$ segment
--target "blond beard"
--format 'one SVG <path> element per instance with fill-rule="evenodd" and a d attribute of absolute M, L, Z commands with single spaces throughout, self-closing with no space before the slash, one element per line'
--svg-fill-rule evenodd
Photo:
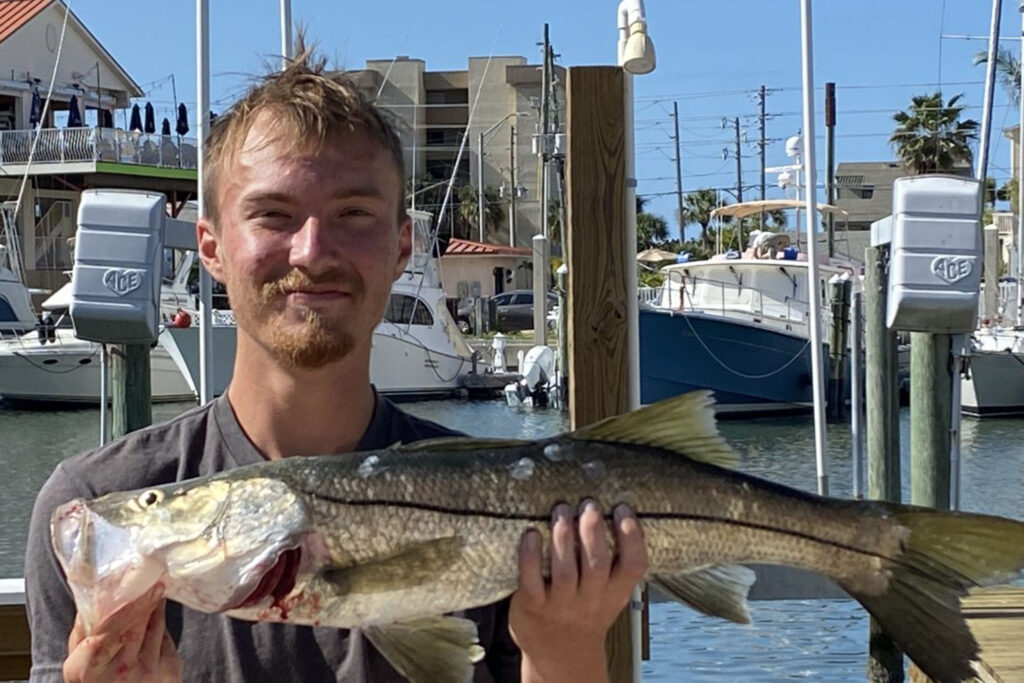
<path fill-rule="evenodd" d="M 286 326 L 282 319 L 285 314 L 275 309 L 274 301 L 289 288 L 294 288 L 304 284 L 313 284 L 313 280 L 299 271 L 293 271 L 279 280 L 265 283 L 255 292 L 243 288 L 245 304 L 235 309 L 236 323 L 254 338 L 263 341 L 262 345 L 278 360 L 295 369 L 315 369 L 345 358 L 355 347 L 355 340 L 350 330 L 344 328 L 340 321 L 331 321 L 329 317 L 311 308 L 301 308 L 301 323 Z M 354 299 L 362 298 L 365 291 L 361 278 L 357 277 L 350 281 Z M 317 278 L 317 282 L 337 281 L 337 279 Z M 253 334 L 261 326 L 265 329 L 263 335 Z M 240 289 L 231 287 L 237 293 Z M 230 297 L 234 303 L 235 297 Z"/>

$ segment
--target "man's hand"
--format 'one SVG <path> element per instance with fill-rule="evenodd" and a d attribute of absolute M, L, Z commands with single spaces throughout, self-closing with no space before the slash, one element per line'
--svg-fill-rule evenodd
<path fill-rule="evenodd" d="M 182 664 L 172 639 L 165 629 L 165 603 L 162 586 L 158 585 L 137 600 L 124 606 L 103 620 L 90 635 L 86 635 L 79 615 L 76 620 L 68 641 L 68 656 L 64 663 L 63 673 L 66 683 L 85 683 L 115 681 L 129 683 L 168 683 L 180 681 L 182 677 Z"/>
<path fill-rule="evenodd" d="M 564 504 L 556 507 L 553 513 L 550 583 L 545 582 L 542 572 L 541 535 L 534 529 L 524 534 L 521 547 L 519 586 L 511 601 L 509 623 L 511 634 L 523 652 L 523 683 L 597 682 L 606 680 L 605 634 L 629 600 L 634 586 L 644 577 L 647 566 L 646 550 L 639 522 L 625 505 L 620 505 L 614 511 L 614 533 L 618 552 L 614 560 L 606 538 L 606 526 L 599 509 L 592 500 L 582 505 L 577 534 L 570 508 Z"/>

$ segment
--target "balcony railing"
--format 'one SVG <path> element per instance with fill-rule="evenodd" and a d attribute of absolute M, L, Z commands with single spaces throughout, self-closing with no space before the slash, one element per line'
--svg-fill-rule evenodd
<path fill-rule="evenodd" d="M 164 167 L 194 169 L 197 162 L 197 139 L 125 131 L 121 129 L 80 127 L 45 129 L 40 131 L 32 163 L 43 165 L 47 164 L 103 161 Z M 0 165 L 22 165 L 28 162 L 36 130 L 0 131 Z"/>

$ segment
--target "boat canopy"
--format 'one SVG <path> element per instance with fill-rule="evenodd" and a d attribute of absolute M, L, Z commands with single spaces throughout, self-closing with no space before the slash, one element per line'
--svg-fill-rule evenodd
<path fill-rule="evenodd" d="M 767 211 L 791 209 L 803 209 L 807 206 L 803 200 L 781 199 L 763 200 L 739 203 L 715 208 L 711 214 L 711 218 L 731 217 L 740 219 Z M 840 214 L 848 217 L 848 212 L 833 205 L 819 203 L 817 207 L 819 211 L 825 214 Z"/>

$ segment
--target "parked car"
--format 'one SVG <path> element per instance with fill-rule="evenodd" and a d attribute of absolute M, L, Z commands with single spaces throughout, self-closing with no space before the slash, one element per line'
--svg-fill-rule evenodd
<path fill-rule="evenodd" d="M 522 289 L 505 292 L 495 296 L 491 299 L 496 307 L 496 330 L 502 332 L 533 329 L 533 290 Z M 472 298 L 465 298 L 458 307 L 456 321 L 459 328 L 463 333 L 473 333 L 474 303 Z M 558 303 L 558 296 L 549 291 L 547 309 L 552 310 Z M 485 318 L 488 314 L 486 302 L 483 311 Z"/>

